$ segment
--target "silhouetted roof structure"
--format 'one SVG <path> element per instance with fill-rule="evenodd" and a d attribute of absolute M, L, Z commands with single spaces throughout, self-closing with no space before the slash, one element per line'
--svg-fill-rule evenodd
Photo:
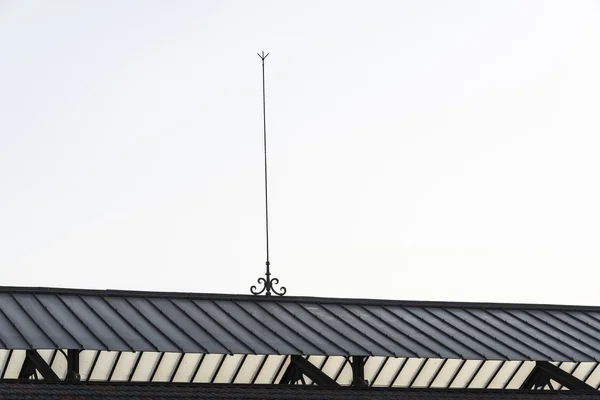
<path fill-rule="evenodd" d="M 324 387 L 353 386 L 404 388 L 503 389 L 531 388 L 597 390 L 600 385 L 600 308 L 571 306 L 431 302 L 298 297 L 268 297 L 237 295 L 0 287 L 0 380 L 40 379 L 45 381 L 202 383 L 207 384 L 301 384 Z"/>
<path fill-rule="evenodd" d="M 579 307 L 531 305 L 419 302 L 297 297 L 262 297 L 239 295 L 215 295 L 110 291 L 2 288 L 0 292 L 0 347 L 7 349 L 75 349 L 88 350 L 182 352 L 186 353 L 345 356 L 349 355 L 486 360 L 600 361 L 600 309 L 592 307 Z"/>

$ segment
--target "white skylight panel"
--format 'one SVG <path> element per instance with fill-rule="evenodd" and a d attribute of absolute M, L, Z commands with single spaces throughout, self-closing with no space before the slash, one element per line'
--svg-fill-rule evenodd
<path fill-rule="evenodd" d="M 150 380 L 151 375 L 156 365 L 159 360 L 159 353 L 153 352 L 145 352 L 141 354 L 140 359 L 132 377 L 132 381 L 142 382 L 146 382 Z"/>
<path fill-rule="evenodd" d="M 278 370 L 279 367 L 285 357 L 286 356 L 269 356 L 263 366 L 256 379 L 255 383 L 260 384 L 270 384 Z"/>
<path fill-rule="evenodd" d="M 194 379 L 194 383 L 209 383 L 217 367 L 224 355 L 214 354 L 206 354 L 203 358 L 200 366 Z"/>
<path fill-rule="evenodd" d="M 173 378 L 173 382 L 190 382 L 194 379 L 194 374 L 202 356 L 201 354 L 185 354 L 182 359 L 178 369 L 175 374 Z"/>
<path fill-rule="evenodd" d="M 250 384 L 259 366 L 263 360 L 267 356 L 257 355 L 249 355 L 244 362 L 239 371 L 234 382 L 235 383 Z"/>
<path fill-rule="evenodd" d="M 527 378 L 535 366 L 535 362 L 531 361 L 527 362 L 523 362 L 518 368 L 512 379 L 511 379 L 506 388 L 507 389 L 519 389 L 520 387 Z"/>
<path fill-rule="evenodd" d="M 93 369 L 91 372 L 90 379 L 92 381 L 104 381 L 108 380 L 113 365 L 117 360 L 118 352 L 101 351 L 99 356 Z"/>
<path fill-rule="evenodd" d="M 230 355 L 225 357 L 221 365 L 219 370 L 216 374 L 213 381 L 215 383 L 231 383 L 234 374 L 237 368 L 243 357 L 242 355 Z"/>
<path fill-rule="evenodd" d="M 396 374 L 398 370 L 407 359 L 401 358 L 389 358 L 385 363 L 380 371 L 378 375 L 373 383 L 373 386 L 384 386 L 386 387 L 392 385 L 396 377 Z"/>

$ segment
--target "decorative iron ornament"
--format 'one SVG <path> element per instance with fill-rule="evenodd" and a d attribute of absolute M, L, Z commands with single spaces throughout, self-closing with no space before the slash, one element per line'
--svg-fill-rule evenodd
<path fill-rule="evenodd" d="M 275 285 L 279 285 L 279 278 L 271 278 L 271 274 L 269 268 L 270 264 L 267 260 L 266 265 L 267 270 L 265 274 L 266 278 L 261 277 L 257 281 L 259 285 L 262 285 L 262 289 L 258 290 L 256 285 L 251 286 L 250 290 L 253 295 L 259 295 L 263 293 L 267 296 L 271 296 L 271 292 L 278 296 L 282 296 L 286 294 L 287 290 L 283 285 L 278 291 L 275 287 Z"/>
<path fill-rule="evenodd" d="M 259 295 L 263 293 L 267 296 L 271 296 L 271 293 L 282 297 L 287 291 L 282 285 L 278 291 L 274 286 L 279 284 L 279 278 L 271 278 L 270 268 L 269 247 L 269 230 L 268 207 L 268 196 L 267 151 L 266 118 L 266 105 L 265 82 L 265 60 L 269 54 L 268 52 L 265 56 L 264 50 L 262 53 L 257 53 L 262 62 L 262 83 L 263 105 L 263 134 L 264 156 L 264 177 L 265 199 L 265 211 L 266 245 L 266 267 L 265 278 L 260 277 L 257 281 L 259 285 L 263 285 L 259 290 L 256 285 L 251 286 L 250 290 L 253 295 Z"/>

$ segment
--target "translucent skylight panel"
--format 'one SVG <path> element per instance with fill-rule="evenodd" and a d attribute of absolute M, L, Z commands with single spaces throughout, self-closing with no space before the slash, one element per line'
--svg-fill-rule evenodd
<path fill-rule="evenodd" d="M 11 354 L 12 353 L 8 350 L 1 349 L 0 352 L 0 371 L 4 371 L 7 366 L 9 359 L 9 354 Z"/>
<path fill-rule="evenodd" d="M 341 385 L 349 385 L 352 383 L 353 377 L 352 368 L 351 364 L 348 362 L 344 364 L 344 365 L 339 373 L 339 375 L 337 379 L 337 382 Z"/>
<path fill-rule="evenodd" d="M 398 369 L 406 360 L 403 358 L 389 358 L 379 373 L 376 380 L 373 382 L 373 386 L 389 386 L 392 384 Z"/>
<path fill-rule="evenodd" d="M 278 370 L 279 367 L 283 360 L 285 356 L 280 356 L 274 355 L 276 356 L 271 355 L 267 359 L 263 366 L 263 367 L 258 375 L 255 383 L 260 384 L 270 384 Z"/>
<path fill-rule="evenodd" d="M 210 382 L 218 364 L 219 364 L 224 355 L 212 354 L 207 354 L 203 357 L 199 370 L 194 378 L 194 382 L 199 382 L 206 383 Z"/>
<path fill-rule="evenodd" d="M 520 387 L 527 378 L 535 366 L 535 362 L 529 361 L 530 362 L 525 362 L 521 364 L 513 378 L 511 380 L 506 388 L 509 389 L 519 389 Z"/>
<path fill-rule="evenodd" d="M 214 383 L 231 383 L 232 381 L 233 375 L 237 369 L 237 368 L 243 357 L 244 356 L 237 354 L 239 355 L 230 355 L 226 356 L 220 368 L 216 374 L 214 379 Z"/>
<path fill-rule="evenodd" d="M 66 356 L 68 350 L 65 349 L 61 351 L 51 351 L 49 355 L 47 361 L 48 363 L 59 378 L 63 379 L 67 376 L 68 362 Z"/>
<path fill-rule="evenodd" d="M 572 373 L 572 375 L 578 379 L 583 380 L 587 377 L 589 373 L 591 373 L 593 368 L 595 367 L 596 363 L 592 362 L 583 362 L 579 364 L 579 365 Z"/>
<path fill-rule="evenodd" d="M 157 382 L 166 382 L 170 381 L 171 377 L 175 372 L 179 360 L 182 355 L 180 353 L 164 352 L 159 364 L 156 368 L 152 381 Z"/>
<path fill-rule="evenodd" d="M 8 360 L 8 353 L 7 356 L 8 365 L 5 366 L 4 373 L 4 379 L 17 379 L 19 375 L 22 365 L 25 359 L 25 350 L 14 350 Z"/>
<path fill-rule="evenodd" d="M 490 361 L 486 361 L 478 367 L 479 371 L 471 379 L 471 381 L 468 387 L 471 388 L 485 388 L 485 386 L 488 382 L 490 378 L 496 371 L 502 362 L 503 361 L 499 361 L 494 360 Z"/>
<path fill-rule="evenodd" d="M 159 359 L 160 354 L 156 352 L 143 352 L 136 367 L 134 373 L 133 371 L 132 381 L 141 382 L 145 382 L 149 381 L 152 373 Z"/>
<path fill-rule="evenodd" d="M 236 377 L 234 383 L 250 384 L 259 366 L 262 361 L 266 356 L 258 355 L 250 355 L 246 357 L 244 362 L 240 368 Z"/>
<path fill-rule="evenodd" d="M 408 387 L 413 378 L 421 365 L 421 364 L 425 362 L 425 359 L 413 358 L 408 358 L 402 367 L 400 372 L 392 384 L 392 386 L 397 387 Z"/>
<path fill-rule="evenodd" d="M 79 361 L 80 379 L 83 381 L 87 380 L 88 378 L 92 362 L 98 351 L 88 350 L 84 350 L 79 353 Z"/>
<path fill-rule="evenodd" d="M 452 359 L 448 359 L 443 366 L 431 384 L 431 387 L 441 388 L 445 388 L 449 386 L 453 378 L 457 372 L 464 362 L 463 360 Z"/>
<path fill-rule="evenodd" d="M 278 367 L 276 371 L 276 375 L 274 375 L 271 381 L 271 383 L 275 384 L 280 382 L 286 370 L 289 365 L 291 360 L 290 356 L 286 356 L 282 357 Z"/>
<path fill-rule="evenodd" d="M 139 355 L 139 352 L 122 352 L 120 355 L 111 377 L 111 381 L 126 381 L 128 380 L 134 366 L 136 360 Z"/>
<path fill-rule="evenodd" d="M 595 388 L 599 388 L 597 387 L 600 386 L 600 365 L 599 367 L 597 363 L 592 372 L 586 381 L 589 385 Z"/>
<path fill-rule="evenodd" d="M 491 381 L 489 381 L 488 386 L 489 389 L 501 389 L 503 388 L 514 371 L 521 363 L 520 361 L 506 361 L 501 367 Z"/>
<path fill-rule="evenodd" d="M 194 378 L 193 374 L 196 372 L 196 368 L 202 356 L 201 354 L 192 354 L 188 353 L 183 356 L 180 364 L 178 369 L 175 374 L 173 378 L 173 382 L 191 382 Z"/>
<path fill-rule="evenodd" d="M 414 387 L 427 387 L 430 383 L 434 377 L 434 376 L 442 364 L 443 360 L 441 359 L 435 359 L 426 359 L 425 363 L 422 367 L 420 373 L 414 377 L 413 376 L 414 381 L 412 385 Z"/>
<path fill-rule="evenodd" d="M 92 381 L 106 381 L 108 378 L 113 365 L 117 360 L 119 352 L 115 352 L 101 351 L 99 356 L 91 372 L 90 379 Z"/>
<path fill-rule="evenodd" d="M 450 384 L 449 388 L 464 388 L 467 384 L 475 372 L 480 363 L 480 360 L 466 360 L 462 365 L 458 373 Z"/>

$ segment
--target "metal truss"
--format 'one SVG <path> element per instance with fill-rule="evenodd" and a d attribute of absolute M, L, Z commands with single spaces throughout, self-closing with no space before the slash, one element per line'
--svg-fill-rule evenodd
<path fill-rule="evenodd" d="M 508 361 L 350 356 L 331 356 L 212 354 L 171 353 L 159 352 L 122 352 L 65 350 L 0 350 L 0 380 L 90 381 L 99 382 L 147 382 L 308 385 L 328 387 L 350 386 L 361 387 L 472 389 L 572 390 L 587 391 L 597 391 L 600 386 L 600 364 L 596 362 L 569 362 L 557 363 L 526 361 Z"/>
<path fill-rule="evenodd" d="M 547 362 L 543 361 L 538 361 L 528 377 L 519 388 L 524 389 L 544 390 L 548 388 L 551 390 L 560 390 L 560 387 L 554 387 L 552 381 L 571 390 L 592 391 L 596 391 L 596 389 L 558 367 Z"/>

